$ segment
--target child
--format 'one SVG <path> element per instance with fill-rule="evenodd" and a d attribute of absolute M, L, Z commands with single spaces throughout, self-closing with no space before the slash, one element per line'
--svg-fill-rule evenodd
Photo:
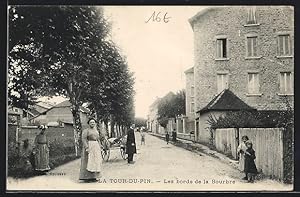
<path fill-rule="evenodd" d="M 255 178 L 256 173 L 257 175 L 257 170 L 254 159 L 255 161 L 255 157 L 256 159 L 255 152 L 252 147 L 253 146 L 252 142 L 248 140 L 246 143 L 247 148 L 245 152 L 245 174 L 246 172 L 248 176 L 248 182 L 253 183 Z"/>
<path fill-rule="evenodd" d="M 169 133 L 167 131 L 166 136 L 166 141 L 168 145 L 169 142 Z"/>

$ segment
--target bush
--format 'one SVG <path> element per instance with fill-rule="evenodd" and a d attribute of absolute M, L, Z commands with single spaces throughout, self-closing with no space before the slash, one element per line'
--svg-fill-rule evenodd
<path fill-rule="evenodd" d="M 19 178 L 26 178 L 31 177 L 37 175 L 34 171 L 32 165 L 30 156 L 31 150 L 27 149 L 28 150 L 24 151 L 19 144 L 12 142 L 8 144 L 8 176 Z M 51 169 L 66 163 L 73 160 L 77 158 L 75 154 L 74 142 L 70 139 L 65 140 L 61 139 L 56 139 L 50 143 L 49 158 L 49 165 Z"/>
<path fill-rule="evenodd" d="M 30 177 L 32 174 L 32 165 L 31 165 L 28 153 L 24 152 L 21 151 L 20 148 L 19 144 L 12 142 L 8 144 L 8 176 L 19 177 Z"/>

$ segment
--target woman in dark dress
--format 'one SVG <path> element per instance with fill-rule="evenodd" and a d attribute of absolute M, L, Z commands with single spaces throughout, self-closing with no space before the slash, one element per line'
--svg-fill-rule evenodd
<path fill-rule="evenodd" d="M 127 135 L 126 148 L 126 154 L 128 154 L 128 162 L 129 164 L 133 164 L 134 163 L 133 160 L 133 156 L 136 152 L 136 147 L 134 131 L 134 125 L 132 125 L 128 131 Z"/>
<path fill-rule="evenodd" d="M 49 142 L 45 132 L 47 128 L 45 125 L 40 125 L 39 128 L 41 130 L 39 134 L 35 137 L 34 144 L 33 152 L 34 158 L 34 167 L 35 171 L 42 172 L 42 173 L 46 172 L 50 170 L 49 163 Z"/>
<path fill-rule="evenodd" d="M 247 148 L 245 152 L 245 173 L 246 173 L 248 178 L 248 182 L 249 182 L 253 183 L 255 178 L 256 173 L 257 175 L 257 170 L 254 159 L 255 161 L 255 157 L 256 159 L 255 152 L 252 147 L 253 146 L 252 142 L 248 140 L 246 143 Z"/>

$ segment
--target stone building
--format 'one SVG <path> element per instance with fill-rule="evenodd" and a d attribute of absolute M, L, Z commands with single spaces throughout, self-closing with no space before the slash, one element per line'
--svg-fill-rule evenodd
<path fill-rule="evenodd" d="M 201 11 L 189 20 L 194 33 L 194 54 L 195 58 L 194 73 L 194 85 L 196 120 L 196 137 L 197 141 L 207 142 L 207 139 L 203 139 L 199 134 L 200 130 L 206 130 L 201 132 L 208 132 L 205 117 L 204 119 L 200 111 L 204 108 L 225 89 L 229 89 L 236 97 L 252 108 L 259 110 L 281 110 L 285 108 L 285 97 L 293 107 L 294 103 L 294 14 L 293 7 L 285 6 L 224 6 L 222 7 L 211 7 Z"/>
<path fill-rule="evenodd" d="M 156 100 L 150 105 L 149 110 L 148 118 L 147 120 L 148 130 L 154 133 L 158 133 L 159 131 L 159 124 L 157 119 L 158 117 L 158 107 L 159 101 L 162 99 L 160 98 L 156 98 Z"/>
<path fill-rule="evenodd" d="M 195 126 L 195 106 L 194 81 L 194 67 L 191 68 L 185 71 L 186 81 L 186 120 L 186 131 L 187 133 L 194 132 Z"/>

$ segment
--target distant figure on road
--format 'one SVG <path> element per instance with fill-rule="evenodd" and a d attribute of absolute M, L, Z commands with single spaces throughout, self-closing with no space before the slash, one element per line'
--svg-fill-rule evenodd
<path fill-rule="evenodd" d="M 172 141 L 175 142 L 176 142 L 177 134 L 175 129 L 173 129 L 172 136 Z"/>
<path fill-rule="evenodd" d="M 166 139 L 167 145 L 169 142 L 169 134 L 170 133 L 166 132 Z"/>
<path fill-rule="evenodd" d="M 99 133 L 98 133 L 96 125 L 96 121 L 94 118 L 90 118 L 88 121 L 90 128 L 85 129 L 82 134 L 82 142 L 83 148 L 82 146 L 81 164 L 80 171 L 79 180 L 82 180 L 86 182 L 96 182 L 100 178 L 100 174 L 102 162 L 101 154 L 100 139 Z"/>
<path fill-rule="evenodd" d="M 126 152 L 128 155 L 128 162 L 129 164 L 133 164 L 134 163 L 133 160 L 133 156 L 136 152 L 136 147 L 134 131 L 134 124 L 133 124 L 128 131 L 127 136 L 126 148 Z"/>
<path fill-rule="evenodd" d="M 242 143 L 240 143 L 239 147 L 238 145 L 237 151 L 239 155 L 239 169 L 240 171 L 244 171 L 245 169 L 245 152 L 247 148 L 246 145 L 246 141 L 249 140 L 248 136 L 242 136 Z M 246 176 L 242 179 L 244 180 L 248 180 L 248 177 L 246 172 L 245 174 Z"/>
<path fill-rule="evenodd" d="M 141 129 L 141 133 L 140 131 L 141 137 L 141 145 L 144 144 L 145 146 L 145 134 L 144 129 Z"/>
<path fill-rule="evenodd" d="M 255 179 L 255 175 L 257 174 L 257 170 L 254 159 L 255 161 L 255 157 L 256 159 L 255 152 L 252 147 L 253 146 L 252 142 L 248 140 L 246 143 L 247 148 L 245 152 L 245 173 L 246 173 L 248 178 L 248 182 L 253 183 Z"/>
<path fill-rule="evenodd" d="M 39 172 L 45 172 L 50 170 L 49 163 L 49 142 L 47 137 L 45 133 L 46 129 L 47 129 L 46 125 L 41 125 L 39 126 L 40 132 L 35 138 L 34 143 L 33 153 L 34 157 L 34 169 Z"/>

